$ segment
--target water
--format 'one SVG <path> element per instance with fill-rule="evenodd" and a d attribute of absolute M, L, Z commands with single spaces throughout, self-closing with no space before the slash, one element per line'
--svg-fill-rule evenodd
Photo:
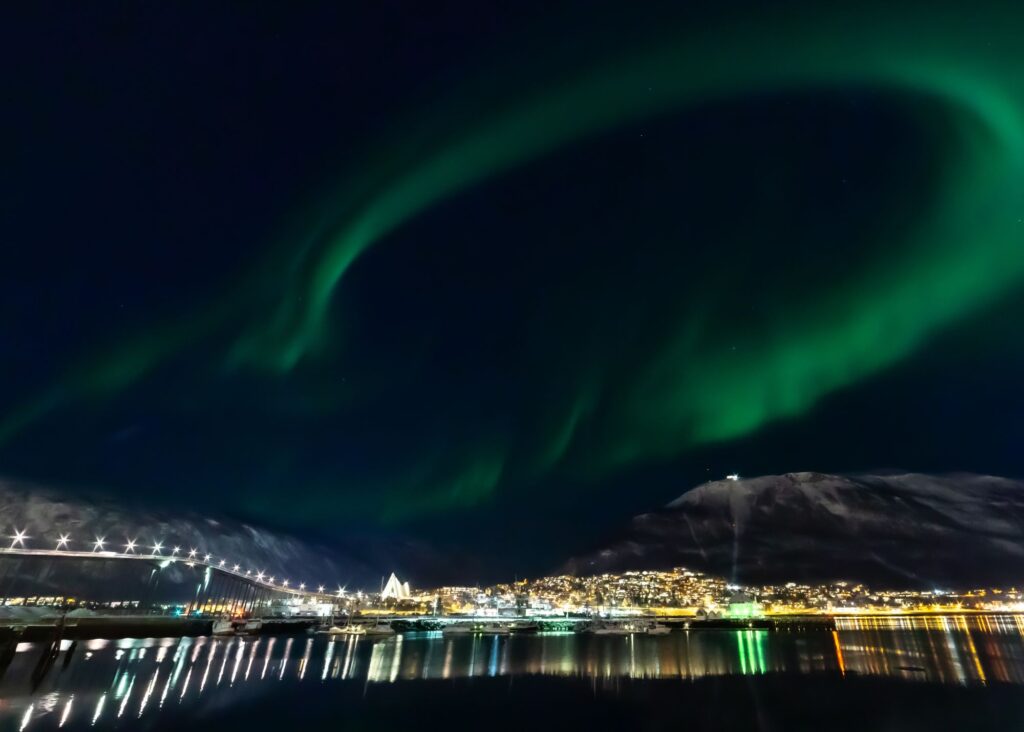
<path fill-rule="evenodd" d="M 85 641 L 62 653 L 45 676 L 33 675 L 45 646 L 24 643 L 0 679 L 0 729 L 216 729 L 288 727 L 296 723 L 379 729 L 515 729 L 586 724 L 592 728 L 674 729 L 703 720 L 706 729 L 845 729 L 885 722 L 887 729 L 945 728 L 960 716 L 972 729 L 1024 727 L 1024 616 L 840 621 L 837 631 L 775 632 L 756 630 L 677 631 L 667 636 L 597 636 L 566 634 L 443 637 L 440 633 L 413 633 L 375 641 L 354 638 L 332 641 L 324 637 L 203 638 Z"/>

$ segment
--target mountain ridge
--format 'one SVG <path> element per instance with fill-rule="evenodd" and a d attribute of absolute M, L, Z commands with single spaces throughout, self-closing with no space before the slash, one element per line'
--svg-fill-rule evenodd
<path fill-rule="evenodd" d="M 563 570 L 576 574 L 685 566 L 722 575 L 736 582 L 825 581 L 844 579 L 894 587 L 976 586 L 1024 581 L 1024 481 L 965 472 L 936 475 L 909 472 L 887 471 L 844 475 L 809 472 L 709 481 L 694 487 L 658 510 L 638 515 L 606 543 L 565 563 Z"/>

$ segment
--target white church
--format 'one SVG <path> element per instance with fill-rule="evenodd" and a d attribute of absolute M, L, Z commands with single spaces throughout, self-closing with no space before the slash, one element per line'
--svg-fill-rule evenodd
<path fill-rule="evenodd" d="M 381 599 L 385 599 L 405 600 L 411 597 L 410 587 L 408 582 L 400 582 L 395 573 L 391 573 L 390 577 L 384 587 L 381 594 Z"/>

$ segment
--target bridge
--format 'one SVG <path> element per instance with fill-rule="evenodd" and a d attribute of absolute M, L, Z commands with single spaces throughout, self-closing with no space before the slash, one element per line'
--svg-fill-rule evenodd
<path fill-rule="evenodd" d="M 51 541 L 54 549 L 28 547 L 30 538 L 24 530 L 15 530 L 8 547 L 0 547 L 0 606 L 7 604 L 11 598 L 40 593 L 17 593 L 19 580 L 23 585 L 27 580 L 19 575 L 25 563 L 64 563 L 74 561 L 141 564 L 152 568 L 140 599 L 148 601 L 156 589 L 162 571 L 173 564 L 198 574 L 195 594 L 189 600 L 184 614 L 221 614 L 244 615 L 275 600 L 291 599 L 313 604 L 337 604 L 352 599 L 362 599 L 362 593 L 348 594 L 340 585 L 336 591 L 327 591 L 324 584 L 309 586 L 304 582 L 293 583 L 287 578 L 279 578 L 254 567 L 249 567 L 195 548 L 185 549 L 159 541 L 144 546 L 132 539 L 127 539 L 122 551 L 110 551 L 105 537 L 97 537 L 89 550 L 74 550 L 69 547 L 70 539 L 66 533 Z"/>

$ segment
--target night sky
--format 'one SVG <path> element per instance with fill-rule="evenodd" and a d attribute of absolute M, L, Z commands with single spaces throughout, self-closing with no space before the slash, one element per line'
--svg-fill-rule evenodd
<path fill-rule="evenodd" d="M 5 476 L 111 494 L 145 505 L 224 514 L 328 541 L 357 532 L 414 538 L 479 558 L 494 576 L 545 571 L 635 513 L 656 507 L 709 478 L 804 470 L 965 470 L 1024 477 L 1024 340 L 1024 12 L 1015 6 L 855 3 L 842 10 L 821 5 L 726 3 L 713 10 L 637 5 L 391 1 L 359 4 L 68 4 L 9 18 L 5 25 L 0 195 L 0 471 Z"/>

